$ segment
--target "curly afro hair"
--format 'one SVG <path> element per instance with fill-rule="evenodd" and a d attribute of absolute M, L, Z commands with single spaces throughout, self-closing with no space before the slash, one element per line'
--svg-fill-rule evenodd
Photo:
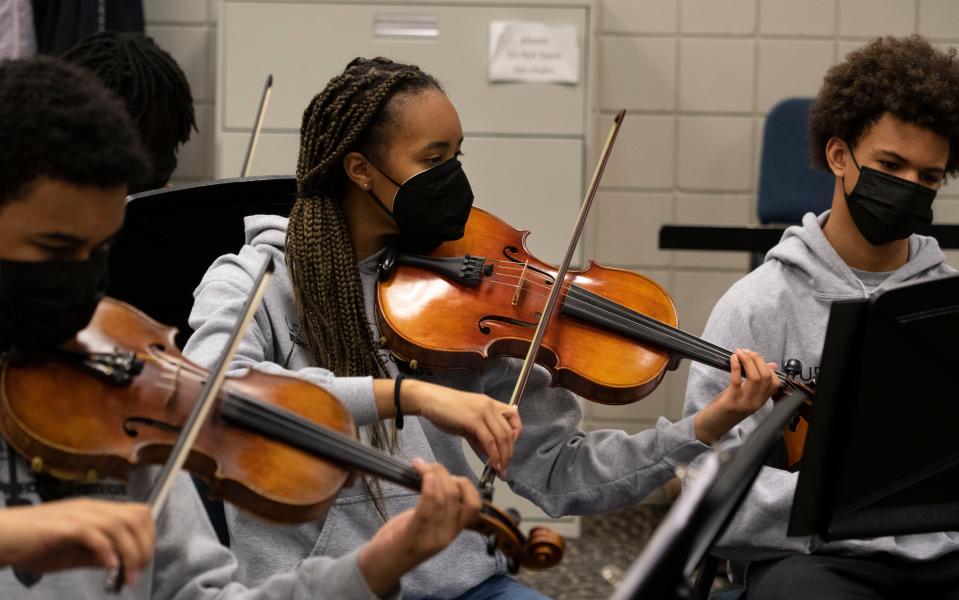
<path fill-rule="evenodd" d="M 137 131 L 119 99 L 88 71 L 55 58 L 35 57 L 0 62 L 0 129 L 5 137 L 0 149 L 0 204 L 22 197 L 37 178 L 46 177 L 78 185 L 90 185 L 104 188 L 127 185 L 149 171 L 148 160 L 139 140 Z"/>
<path fill-rule="evenodd" d="M 152 178 L 131 185 L 131 193 L 161 187 L 167 183 L 177 164 L 177 148 L 189 140 L 192 131 L 197 131 L 192 94 L 185 75 L 172 56 L 158 46 L 151 37 L 136 33 L 106 31 L 91 35 L 63 54 L 62 58 L 91 71 L 125 102 L 128 111 L 138 128 L 143 142 L 150 155 L 153 165 Z"/>
<path fill-rule="evenodd" d="M 944 51 L 937 50 L 921 37 L 915 35 L 907 38 L 880 38 L 848 55 L 845 61 L 832 67 L 827 74 L 809 115 L 809 134 L 813 166 L 829 170 L 824 150 L 829 139 L 835 136 L 855 146 L 886 111 L 904 121 L 930 129 L 948 140 L 950 151 L 946 167 L 946 175 L 954 175 L 959 169 L 959 65 L 954 48 Z"/>

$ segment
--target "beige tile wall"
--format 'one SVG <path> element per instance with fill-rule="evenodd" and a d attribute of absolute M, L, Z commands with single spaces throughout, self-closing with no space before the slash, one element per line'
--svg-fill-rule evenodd
<path fill-rule="evenodd" d="M 959 1 L 943 0 L 602 0 L 597 131 L 606 131 L 610 117 L 619 107 L 630 110 L 592 219 L 591 253 L 600 263 L 637 269 L 658 281 L 673 295 L 683 328 L 699 333 L 715 300 L 746 270 L 747 258 L 739 254 L 666 252 L 657 249 L 657 232 L 662 223 L 702 223 L 741 224 L 754 222 L 756 185 L 764 114 L 782 97 L 815 94 L 825 70 L 852 49 L 878 35 L 920 32 L 945 47 L 959 44 Z M 200 180 L 211 177 L 217 0 L 144 0 L 149 32 L 183 64 L 197 99 L 199 134 L 183 149 L 176 181 Z M 651 397 L 636 405 L 615 408 L 588 406 L 589 425 L 637 430 L 650 426 L 658 415 L 680 416 L 686 368 L 671 374 Z M 959 223 L 959 183 L 945 188 L 935 208 L 938 221 Z M 950 253 L 951 263 L 959 266 L 959 253 Z M 525 0 L 516 4 L 533 4 L 547 0 Z"/>

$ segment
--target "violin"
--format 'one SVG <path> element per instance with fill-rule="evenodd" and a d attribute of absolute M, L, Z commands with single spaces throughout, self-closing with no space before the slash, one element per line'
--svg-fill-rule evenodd
<path fill-rule="evenodd" d="M 174 344 L 175 329 L 161 325 L 133 307 L 111 298 L 101 300 L 90 324 L 64 349 L 6 360 L 0 371 L 0 427 L 7 441 L 37 470 L 60 478 L 93 481 L 103 478 L 127 479 L 132 469 L 144 463 L 165 463 L 210 372 L 184 358 Z M 339 490 L 361 471 L 415 490 L 420 489 L 420 476 L 407 464 L 357 441 L 352 417 L 336 398 L 316 385 L 299 379 L 249 370 L 241 375 L 227 377 L 186 458 L 185 468 L 208 483 L 212 495 L 224 499 L 253 514 L 276 522 L 297 523 L 318 519 L 330 508 Z M 562 538 L 546 528 L 535 528 L 525 538 L 513 517 L 487 502 L 470 528 L 486 536 L 489 550 L 504 552 L 511 568 L 549 568 L 561 560 L 565 544 Z"/>
<path fill-rule="evenodd" d="M 494 356 L 525 357 L 548 296 L 557 283 L 557 269 L 533 256 L 525 246 L 529 231 L 519 231 L 489 213 L 474 206 L 461 239 L 444 243 L 431 253 L 419 256 L 391 248 L 381 261 L 377 298 L 377 319 L 383 341 L 397 357 L 416 366 L 483 369 L 484 363 Z M 684 357 L 728 372 L 732 352 L 679 329 L 675 305 L 666 291 L 651 279 L 631 271 L 601 266 L 591 261 L 585 269 L 569 272 L 561 283 L 558 304 L 550 316 L 535 360 L 550 371 L 553 385 L 564 387 L 591 401 L 615 405 L 636 402 L 655 390 L 667 369 L 675 369 Z M 809 403 L 787 435 L 791 464 L 800 459 Z M 814 390 L 789 373 L 776 370 L 784 391 L 801 390 L 812 399 Z"/>

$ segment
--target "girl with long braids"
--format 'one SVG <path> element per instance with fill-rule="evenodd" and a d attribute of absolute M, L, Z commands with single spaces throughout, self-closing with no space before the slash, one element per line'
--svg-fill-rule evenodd
<path fill-rule="evenodd" d="M 164 508 L 154 521 L 146 501 L 161 467 L 134 468 L 127 482 L 105 479 L 95 482 L 57 481 L 0 437 L 0 565 L 0 598 L 7 600 L 109 599 L 121 597 L 106 590 L 103 570 L 91 567 L 123 568 L 123 598 L 129 600 L 322 600 L 400 598 L 400 575 L 445 547 L 478 514 L 481 500 L 474 484 L 463 476 L 451 476 L 441 464 L 413 463 L 423 480 L 421 500 L 414 510 L 394 514 L 362 548 L 336 557 L 318 556 L 303 560 L 293 568 L 247 588 L 234 580 L 239 566 L 232 553 L 218 542 L 189 474 L 177 475 Z M 0 129 L 10 136 L 0 150 L 0 359 L 6 375 L 11 354 L 50 349 L 71 338 L 89 321 L 101 296 L 107 272 L 107 248 L 122 224 L 128 185 L 147 170 L 147 155 L 120 100 L 87 70 L 51 57 L 0 61 Z M 58 420 L 57 407 L 43 398 L 33 407 Z"/>
<path fill-rule="evenodd" d="M 356 419 L 362 440 L 400 456 L 440 462 L 452 472 L 475 480 L 457 435 L 465 437 L 513 488 L 552 515 L 597 513 L 633 504 L 673 476 L 675 465 L 687 463 L 741 419 L 762 405 L 778 384 L 767 363 L 755 353 L 741 351 L 734 355 L 730 386 L 699 414 L 674 424 L 662 418 L 655 429 L 633 435 L 611 430 L 585 433 L 577 428 L 582 415 L 578 399 L 566 390 L 550 388 L 547 370 L 535 367 L 520 411 L 505 405 L 521 362 L 510 358 L 493 359 L 483 373 L 461 370 L 408 370 L 381 348 L 373 312 L 377 263 L 384 249 L 397 238 L 408 247 L 427 249 L 462 235 L 473 197 L 459 159 L 464 134 L 455 109 L 436 80 L 416 67 L 382 59 L 355 59 L 313 99 L 303 114 L 297 177 L 298 195 L 289 219 L 263 215 L 247 219 L 247 243 L 238 254 L 218 258 L 198 288 L 190 323 L 196 332 L 184 352 L 200 364 L 212 364 L 240 309 L 264 253 L 287 265 L 277 275 L 237 355 L 237 365 L 294 374 L 326 387 L 344 402 Z M 311 554 L 345 555 L 371 537 L 387 518 L 416 504 L 416 494 L 385 482 L 366 479 L 343 491 L 323 522 L 281 527 L 228 509 L 231 544 L 241 563 L 241 576 L 248 584 L 289 569 Z M 465 531 L 447 548 L 402 578 L 406 598 L 481 598 L 540 599 L 544 597 L 507 576 L 504 558 L 488 555 L 481 536 Z"/>

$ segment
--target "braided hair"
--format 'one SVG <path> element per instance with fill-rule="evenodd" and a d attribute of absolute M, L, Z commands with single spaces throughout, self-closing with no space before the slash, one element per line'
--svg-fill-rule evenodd
<path fill-rule="evenodd" d="M 380 57 L 371 59 L 357 58 L 350 62 L 343 73 L 333 78 L 310 102 L 303 114 L 297 170 L 297 198 L 291 211 L 286 238 L 286 256 L 306 341 L 316 363 L 339 376 L 389 376 L 366 317 L 362 287 L 347 223 L 340 199 L 347 180 L 342 161 L 349 152 L 358 151 L 378 159 L 382 157 L 396 114 L 395 97 L 430 89 L 443 90 L 438 82 L 415 66 L 398 63 Z M 381 448 L 387 445 L 387 434 L 380 423 L 370 427 L 371 444 Z M 379 501 L 379 483 L 364 480 L 381 516 L 387 516 Z M 395 427 L 388 445 L 392 450 L 396 439 Z"/>
<path fill-rule="evenodd" d="M 197 131 L 192 95 L 186 76 L 173 58 L 150 38 L 142 34 L 108 31 L 89 36 L 64 53 L 63 58 L 91 71 L 125 102 L 127 110 L 136 124 L 153 163 L 153 176 L 131 186 L 130 193 L 161 187 L 166 184 L 177 164 L 176 153 L 178 146 L 189 140 L 192 131 Z"/>

